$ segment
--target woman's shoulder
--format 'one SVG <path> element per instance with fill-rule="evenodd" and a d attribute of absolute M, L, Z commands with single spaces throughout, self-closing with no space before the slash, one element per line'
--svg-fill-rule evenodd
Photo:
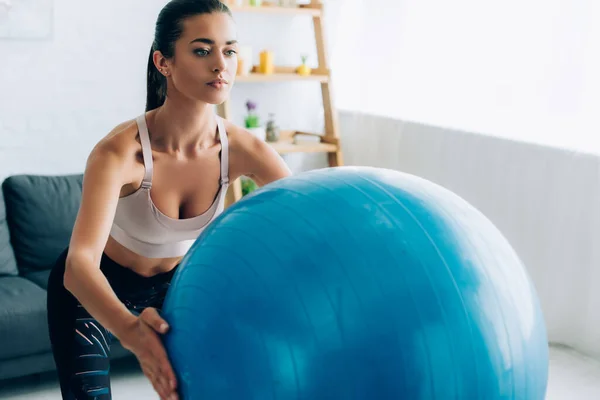
<path fill-rule="evenodd" d="M 225 127 L 230 145 L 230 153 L 233 155 L 230 159 L 230 179 L 234 180 L 243 175 L 248 176 L 252 176 L 255 181 L 261 185 L 282 177 L 287 176 L 291 173 L 289 169 L 279 154 L 267 143 L 244 128 L 227 121 L 225 121 Z"/>
<path fill-rule="evenodd" d="M 227 134 L 229 144 L 231 151 L 249 153 L 253 153 L 262 148 L 268 145 L 262 140 L 245 128 L 226 120 L 224 120 L 225 127 Z"/>
<path fill-rule="evenodd" d="M 86 175 L 97 176 L 109 176 L 113 179 L 118 179 L 122 185 L 128 185 L 140 180 L 143 175 L 143 166 L 141 146 L 139 142 L 138 131 L 137 125 L 135 119 L 119 123 L 97 142 L 88 156 L 86 164 Z"/>
<path fill-rule="evenodd" d="M 135 119 L 131 119 L 120 123 L 114 127 L 103 137 L 99 140 L 93 150 L 94 151 L 102 153 L 111 153 L 122 156 L 128 156 L 137 152 L 140 147 L 137 124 Z"/>
<path fill-rule="evenodd" d="M 120 123 L 115 126 L 103 137 L 98 141 L 91 151 L 88 157 L 88 162 L 91 160 L 96 160 L 100 162 L 109 162 L 115 165 L 119 165 L 123 168 L 128 169 L 132 167 L 137 163 L 141 156 L 141 146 L 139 141 L 138 128 L 135 118 Z"/>

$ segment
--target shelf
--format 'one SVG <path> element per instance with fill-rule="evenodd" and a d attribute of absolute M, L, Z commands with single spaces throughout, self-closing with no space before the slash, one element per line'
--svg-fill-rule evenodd
<path fill-rule="evenodd" d="M 278 82 L 299 81 L 303 81 L 328 82 L 329 78 L 327 75 L 315 74 L 304 76 L 294 73 L 282 73 L 264 74 L 252 72 L 252 73 L 245 75 L 240 75 L 236 76 L 236 82 Z"/>
<path fill-rule="evenodd" d="M 302 132 L 291 130 L 280 130 L 280 140 L 276 142 L 266 142 L 280 154 L 295 153 L 328 153 L 337 152 L 339 149 L 337 143 L 327 143 L 332 139 L 327 139 L 318 134 Z M 307 137 L 302 138 L 302 134 Z M 294 138 L 298 139 L 295 142 Z"/>
<path fill-rule="evenodd" d="M 296 67 L 290 66 L 275 66 L 273 74 L 263 74 L 259 72 L 259 66 L 253 66 L 250 73 L 246 75 L 236 75 L 236 82 L 277 82 L 300 81 L 309 81 L 325 83 L 329 81 L 329 71 L 325 70 L 313 69 L 311 75 L 305 76 L 296 73 Z"/>
<path fill-rule="evenodd" d="M 279 154 L 300 153 L 330 153 L 338 151 L 338 147 L 334 144 L 314 142 L 310 141 L 302 142 L 295 143 L 291 141 L 278 141 L 280 142 L 269 143 Z"/>
<path fill-rule="evenodd" d="M 267 6 L 232 6 L 234 5 L 228 7 L 232 12 L 251 13 L 273 14 L 282 15 L 309 15 L 315 17 L 321 16 L 321 9 L 317 8 L 303 7 L 289 7 Z"/>

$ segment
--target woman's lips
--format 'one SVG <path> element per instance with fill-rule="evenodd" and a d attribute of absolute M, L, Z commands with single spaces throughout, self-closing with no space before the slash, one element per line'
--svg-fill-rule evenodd
<path fill-rule="evenodd" d="M 207 85 L 208 85 L 216 89 L 222 89 L 228 85 L 228 83 L 226 80 L 222 79 L 217 79 L 207 83 Z"/>

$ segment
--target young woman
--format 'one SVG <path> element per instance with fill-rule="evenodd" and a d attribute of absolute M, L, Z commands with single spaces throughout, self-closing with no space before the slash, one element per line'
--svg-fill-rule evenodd
<path fill-rule="evenodd" d="M 156 24 L 155 37 L 148 64 L 148 92 L 146 112 L 134 120 L 122 123 L 98 143 L 89 156 L 84 177 L 82 200 L 69 246 L 58 260 L 50 276 L 48 291 L 48 310 L 49 330 L 64 399 L 110 399 L 109 348 L 112 335 L 137 357 L 144 372 L 162 399 L 177 399 L 177 382 L 160 337 L 169 328 L 159 312 L 171 279 L 180 261 L 197 237 L 223 209 L 228 183 L 243 175 L 250 176 L 261 186 L 291 174 L 284 162 L 267 144 L 215 114 L 214 106 L 227 98 L 234 80 L 237 67 L 235 26 L 228 8 L 217 0 L 172 0 L 161 11 Z"/>

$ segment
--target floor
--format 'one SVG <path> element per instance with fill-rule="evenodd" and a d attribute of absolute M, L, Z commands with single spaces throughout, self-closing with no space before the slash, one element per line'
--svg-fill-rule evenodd
<path fill-rule="evenodd" d="M 551 351 L 550 377 L 547 400 L 575 400 L 600 399 L 600 361 L 588 359 L 567 348 L 552 346 Z M 149 400 L 158 399 L 145 377 L 141 374 L 134 361 L 117 363 L 113 368 L 112 380 L 113 384 L 113 400 L 131 400 L 140 399 Z M 56 382 L 50 374 L 35 380 L 31 379 L 21 380 L 7 384 L 0 381 L 0 400 L 60 400 L 59 392 L 56 387 Z"/>

